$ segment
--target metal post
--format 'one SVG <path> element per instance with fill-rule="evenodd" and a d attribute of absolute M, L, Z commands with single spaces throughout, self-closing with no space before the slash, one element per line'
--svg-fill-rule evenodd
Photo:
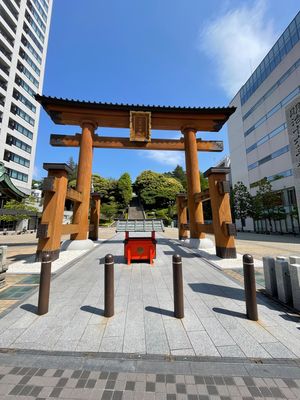
<path fill-rule="evenodd" d="M 107 317 L 112 317 L 114 314 L 114 260 L 113 255 L 109 254 L 105 256 L 105 305 L 104 316 Z"/>
<path fill-rule="evenodd" d="M 44 256 L 43 254 L 43 260 L 41 264 L 40 281 L 39 289 L 38 308 L 38 315 L 43 315 L 47 313 L 48 313 L 49 305 L 50 286 L 51 278 L 51 271 L 52 263 L 49 258 L 51 258 L 49 254 L 45 254 Z"/>
<path fill-rule="evenodd" d="M 246 253 L 243 257 L 243 261 L 244 283 L 245 290 L 246 310 L 247 318 L 254 321 L 258 321 L 258 315 L 256 295 L 256 284 L 255 279 L 254 266 L 253 257 Z"/>
<path fill-rule="evenodd" d="M 177 318 L 184 318 L 184 309 L 183 288 L 182 266 L 182 261 L 180 255 L 175 254 L 174 256 L 173 254 L 173 285 L 174 307 L 174 316 Z"/>

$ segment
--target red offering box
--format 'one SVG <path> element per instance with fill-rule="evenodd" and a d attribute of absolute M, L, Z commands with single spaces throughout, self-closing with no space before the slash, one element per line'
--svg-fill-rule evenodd
<path fill-rule="evenodd" d="M 156 241 L 154 237 L 130 237 L 127 236 L 124 242 L 124 256 L 126 260 L 128 265 L 130 265 L 132 260 L 149 260 L 149 264 L 153 264 L 153 260 L 156 256 Z"/>

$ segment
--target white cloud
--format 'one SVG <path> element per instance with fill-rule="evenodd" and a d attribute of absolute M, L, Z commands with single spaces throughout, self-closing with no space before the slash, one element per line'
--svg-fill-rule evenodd
<path fill-rule="evenodd" d="M 234 95 L 246 81 L 275 42 L 276 38 L 272 22 L 268 21 L 267 5 L 266 0 L 259 0 L 248 5 L 242 5 L 238 8 L 228 10 L 222 15 L 213 20 L 209 21 L 200 34 L 199 41 L 199 48 L 207 54 L 215 64 L 217 71 L 218 79 L 220 84 L 230 98 Z"/>
<path fill-rule="evenodd" d="M 173 166 L 182 165 L 184 164 L 184 153 L 179 151 L 164 151 L 160 150 L 162 151 L 140 151 L 139 153 L 141 157 L 144 157 L 153 161 L 161 164 Z"/>

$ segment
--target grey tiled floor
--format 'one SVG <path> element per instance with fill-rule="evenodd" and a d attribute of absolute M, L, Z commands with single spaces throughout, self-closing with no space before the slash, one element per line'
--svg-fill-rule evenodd
<path fill-rule="evenodd" d="M 245 308 L 242 288 L 222 273 L 207 264 L 190 250 L 178 247 L 175 241 L 159 238 L 155 263 L 152 268 L 147 264 L 136 263 L 129 266 L 123 264 L 123 235 L 119 234 L 112 240 L 104 243 L 78 263 L 52 281 L 50 309 L 49 313 L 40 317 L 34 313 L 34 307 L 37 303 L 37 294 L 33 295 L 22 305 L 12 311 L 0 320 L 0 347 L 9 348 L 94 352 L 112 352 L 230 357 L 274 358 L 294 358 L 300 356 L 300 325 L 298 316 L 291 315 L 267 298 L 259 297 L 259 322 L 248 321 L 244 316 Z M 175 319 L 172 314 L 173 309 L 172 256 L 175 252 L 181 253 L 183 260 L 185 306 L 185 318 L 181 320 Z M 103 257 L 108 253 L 115 255 L 115 316 L 109 319 L 103 316 L 104 301 L 103 290 Z"/>

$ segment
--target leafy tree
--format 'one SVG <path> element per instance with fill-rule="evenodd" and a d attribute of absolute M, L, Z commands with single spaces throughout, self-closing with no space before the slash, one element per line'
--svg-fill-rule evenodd
<path fill-rule="evenodd" d="M 143 171 L 137 178 L 135 184 L 135 190 L 139 195 L 145 207 L 149 209 L 152 208 L 160 208 L 168 207 L 170 201 L 175 203 L 176 196 L 179 192 L 183 192 L 184 190 L 183 186 L 177 179 L 161 174 L 149 170 L 147 171 Z"/>
<path fill-rule="evenodd" d="M 41 180 L 37 180 L 33 179 L 32 181 L 32 185 L 31 188 L 33 189 L 38 188 L 36 189 L 41 189 L 42 183 L 42 181 Z M 37 187 L 34 186 L 37 185 Z"/>
<path fill-rule="evenodd" d="M 132 184 L 130 176 L 128 173 L 124 173 L 119 179 L 117 183 L 119 202 L 124 206 L 128 205 L 132 198 Z"/>
<path fill-rule="evenodd" d="M 67 164 L 72 170 L 68 175 L 68 185 L 73 188 L 76 187 L 76 183 L 78 167 L 77 163 L 75 163 L 75 162 L 72 156 L 68 159 Z"/>
<path fill-rule="evenodd" d="M 109 203 L 105 203 L 101 205 L 101 214 L 103 215 L 110 221 L 117 217 L 118 213 L 118 206 L 115 202 L 111 202 Z"/>
<path fill-rule="evenodd" d="M 17 211 L 17 213 L 12 212 L 12 214 L 2 215 L 0 215 L 0 220 L 7 222 L 24 220 L 29 219 L 28 212 L 38 212 L 38 209 L 35 204 L 36 204 L 35 199 L 33 196 L 29 196 L 29 197 L 19 202 L 14 199 L 8 200 L 4 206 L 4 209 L 13 211 Z"/>
<path fill-rule="evenodd" d="M 204 173 L 200 172 L 200 179 L 201 191 L 203 191 L 207 189 L 208 189 L 209 185 L 208 180 L 209 179 L 204 177 Z"/>
<path fill-rule="evenodd" d="M 244 227 L 246 218 L 251 215 L 252 209 L 252 199 L 250 194 L 247 188 L 243 183 L 239 181 L 234 185 L 233 192 L 234 214 L 236 219 L 240 219 L 242 224 L 242 232 Z"/>
<path fill-rule="evenodd" d="M 170 176 L 178 180 L 182 185 L 185 190 L 187 189 L 187 179 L 186 174 L 183 168 L 179 165 L 177 165 L 174 170 L 170 173 Z"/>
<path fill-rule="evenodd" d="M 274 218 L 275 208 L 280 205 L 281 205 L 281 201 L 280 194 L 272 191 L 272 186 L 270 182 L 269 182 L 267 178 L 263 178 L 259 183 L 257 192 L 255 197 L 257 202 L 260 203 L 261 210 L 261 216 L 268 220 L 270 227 L 272 233 L 273 229 L 272 220 Z"/>

